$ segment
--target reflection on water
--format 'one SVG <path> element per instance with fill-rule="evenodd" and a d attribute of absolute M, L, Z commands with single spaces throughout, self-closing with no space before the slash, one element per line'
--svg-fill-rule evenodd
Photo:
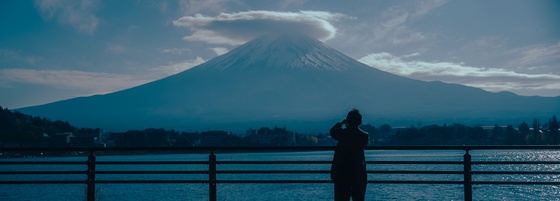
<path fill-rule="evenodd" d="M 332 184 L 218 184 L 218 200 L 333 200 Z M 97 184 L 97 197 L 101 200 L 208 200 L 208 184 Z M 370 200 L 463 200 L 463 185 L 435 184 L 369 184 L 366 196 Z M 85 185 L 79 184 L 43 184 L 39 185 L 0 185 L 0 200 L 37 200 L 83 200 L 85 193 Z M 545 185 L 473 185 L 473 200 L 554 200 L 560 197 L 559 186 Z M 376 150 L 366 152 L 367 161 L 461 161 L 464 151 L 404 151 Z M 471 151 L 472 161 L 501 161 L 505 160 L 522 161 L 560 161 L 560 151 L 512 151 L 479 150 Z M 217 154 L 218 160 L 298 160 L 331 161 L 332 151 L 313 152 L 247 153 L 237 153 Z M 186 161 L 208 160 L 208 154 L 172 154 L 162 155 L 97 156 L 98 161 Z M 330 164 L 294 165 L 237 165 L 218 165 L 218 170 L 330 170 Z M 178 174 L 170 175 L 130 175 L 98 174 L 97 180 L 141 180 L 158 179 L 181 180 L 207 180 L 207 175 Z M 218 180 L 243 179 L 282 179 L 329 180 L 329 174 L 286 174 L 264 175 L 260 174 L 232 175 L 218 175 Z M 207 165 L 99 165 L 96 170 L 207 170 Z M 474 165 L 472 171 L 560 171 L 560 165 L 549 165 L 516 164 L 512 165 Z M 560 175 L 473 175 L 474 181 L 560 181 Z M 418 175 L 396 174 L 368 174 L 369 180 L 439 180 L 462 181 L 462 175 Z M 462 171 L 462 165 L 430 165 L 368 164 L 368 170 L 433 170 Z M 67 171 L 83 171 L 86 165 L 0 165 L 1 171 L 19 171 L 23 170 L 34 171 L 48 170 Z M 0 180 L 86 180 L 86 175 L 0 175 Z M 85 161 L 87 157 L 54 157 L 52 158 L 21 158 L 0 160 L 27 161 L 48 160 Z"/>

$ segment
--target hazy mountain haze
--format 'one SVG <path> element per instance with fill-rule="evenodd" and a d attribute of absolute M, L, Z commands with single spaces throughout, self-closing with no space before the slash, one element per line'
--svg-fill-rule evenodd
<path fill-rule="evenodd" d="M 430 122 L 495 124 L 502 123 L 516 124 L 536 118 L 549 118 L 554 114 L 560 113 L 560 97 L 531 97 L 519 96 L 512 93 L 492 93 L 480 89 L 453 84 L 419 81 L 391 74 L 363 64 L 327 46 L 317 39 L 297 34 L 275 34 L 258 37 L 226 53 L 193 68 L 166 78 L 128 89 L 104 95 L 76 98 L 43 105 L 18 109 L 24 113 L 68 121 L 77 126 L 117 130 L 138 129 L 153 127 L 194 131 L 222 129 L 240 131 L 247 128 L 265 126 L 285 126 L 296 131 L 325 131 L 333 121 L 339 121 L 350 108 L 359 108 L 364 115 L 365 122 L 379 122 L 408 125 L 418 121 Z"/>

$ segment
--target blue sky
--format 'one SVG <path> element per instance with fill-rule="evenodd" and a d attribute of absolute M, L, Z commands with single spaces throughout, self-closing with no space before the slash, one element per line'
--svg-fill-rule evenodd
<path fill-rule="evenodd" d="M 382 70 L 412 78 L 429 81 L 437 80 L 482 88 L 489 91 L 510 91 L 521 95 L 560 96 L 560 1 L 548 0 L 474 0 L 470 1 L 444 0 L 409 1 L 387 0 L 312 1 L 298 0 L 253 1 L 231 0 L 141 0 L 97 1 L 45 0 L 41 1 L 21 0 L 2 0 L 0 7 L 0 107 L 15 108 L 47 103 L 68 98 L 113 92 L 166 77 L 190 68 L 224 53 L 260 34 L 288 30 L 312 35 L 341 52 L 364 63 Z"/>

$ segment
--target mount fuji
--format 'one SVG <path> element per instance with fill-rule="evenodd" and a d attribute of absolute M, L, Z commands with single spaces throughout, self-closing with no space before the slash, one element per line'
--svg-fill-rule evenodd
<path fill-rule="evenodd" d="M 23 113 L 68 121 L 79 127 L 101 128 L 112 131 L 157 127 L 192 131 L 214 129 L 238 131 L 252 127 L 279 125 L 299 132 L 328 130 L 331 124 L 342 119 L 351 108 L 358 108 L 364 116 L 364 123 L 387 123 L 407 126 L 419 121 L 433 123 L 499 124 L 506 123 L 514 125 L 537 118 L 548 118 L 560 113 L 560 97 L 536 97 L 520 96 L 507 92 L 493 93 L 476 88 L 453 84 L 420 81 L 391 74 L 363 64 L 327 46 L 318 40 L 304 35 L 288 34 L 278 34 L 258 37 L 231 51 L 190 69 L 163 79 L 109 94 L 75 98 L 42 105 L 17 109 Z"/>

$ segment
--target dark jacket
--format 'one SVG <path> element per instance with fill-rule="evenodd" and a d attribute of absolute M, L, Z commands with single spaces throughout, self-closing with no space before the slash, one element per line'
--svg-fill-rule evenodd
<path fill-rule="evenodd" d="M 357 182 L 360 181 L 367 181 L 367 176 L 365 158 L 364 149 L 368 142 L 368 134 L 357 127 L 353 128 L 342 128 L 342 123 L 336 123 L 330 130 L 330 134 L 332 138 L 338 141 L 335 150 L 331 171 L 331 179 L 336 180 L 345 180 Z"/>

